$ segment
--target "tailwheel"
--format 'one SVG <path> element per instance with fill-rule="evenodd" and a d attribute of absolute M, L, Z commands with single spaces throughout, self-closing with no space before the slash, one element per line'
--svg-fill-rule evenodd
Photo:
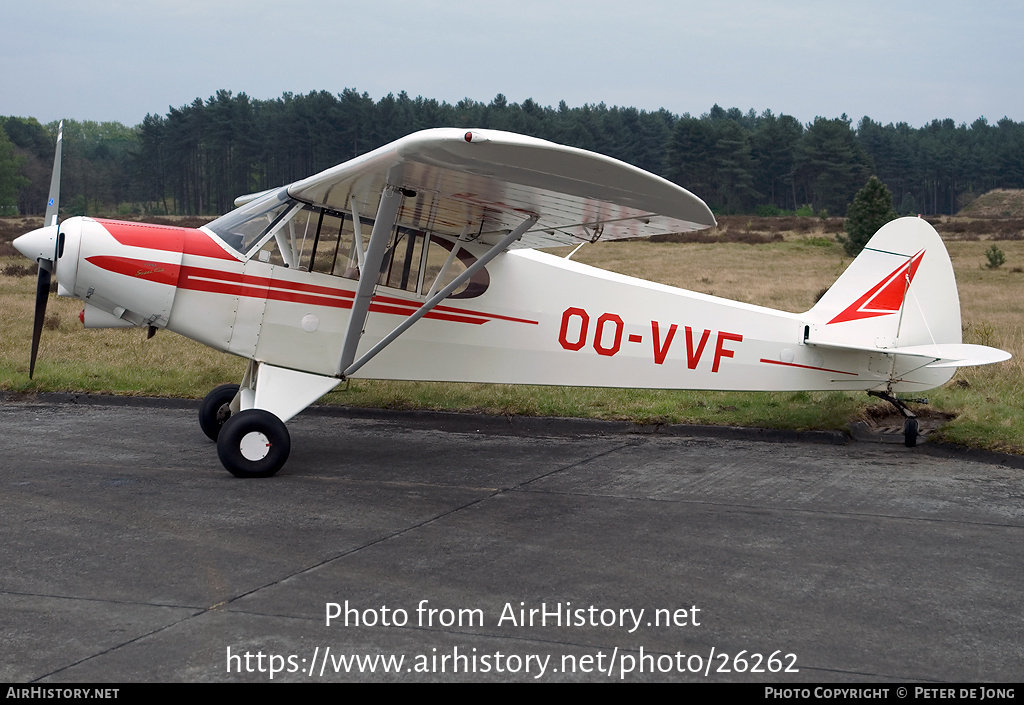
<path fill-rule="evenodd" d="M 906 447 L 915 447 L 919 433 L 919 422 L 917 418 L 906 418 L 904 425 L 904 442 Z"/>
<path fill-rule="evenodd" d="M 239 384 L 226 384 L 217 387 L 207 394 L 202 403 L 199 410 L 199 424 L 205 435 L 213 441 L 217 441 L 220 432 L 225 423 L 231 415 L 230 404 L 239 391 Z"/>
<path fill-rule="evenodd" d="M 218 456 L 227 470 L 237 477 L 249 478 L 273 476 L 284 464 L 290 452 L 290 436 L 284 423 L 276 415 L 261 409 L 249 409 L 230 416 L 224 424 L 217 439 Z"/>
<path fill-rule="evenodd" d="M 904 416 L 904 443 L 906 447 L 915 447 L 920 433 L 920 423 L 914 412 L 909 409 L 907 402 L 923 404 L 928 404 L 928 399 L 924 398 L 916 399 L 902 399 L 894 397 L 888 392 L 884 392 L 869 390 L 868 395 L 877 397 L 889 402 Z"/>

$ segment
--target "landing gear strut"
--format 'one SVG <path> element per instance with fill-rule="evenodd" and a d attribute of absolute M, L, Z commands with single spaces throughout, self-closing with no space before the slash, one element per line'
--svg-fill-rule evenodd
<path fill-rule="evenodd" d="M 889 402 L 904 416 L 904 443 L 906 447 L 916 447 L 920 429 L 919 421 L 915 414 L 906 406 L 906 402 L 910 402 L 928 404 L 928 399 L 912 399 L 904 400 L 893 396 L 887 392 L 872 391 L 868 391 L 869 395 L 877 397 Z"/>
<path fill-rule="evenodd" d="M 251 360 L 239 385 L 223 385 L 211 391 L 203 401 L 199 414 L 200 424 L 205 434 L 217 442 L 218 455 L 225 468 L 238 477 L 268 477 L 277 473 L 287 460 L 290 452 L 290 435 L 284 423 L 340 383 L 337 377 L 301 372 Z"/>

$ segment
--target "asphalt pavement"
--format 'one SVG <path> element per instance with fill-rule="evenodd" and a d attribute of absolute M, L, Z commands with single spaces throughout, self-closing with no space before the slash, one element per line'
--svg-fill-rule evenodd
<path fill-rule="evenodd" d="M 0 616 L 3 638 L 0 681 L 36 683 L 170 681 L 659 681 L 799 683 L 1015 682 L 1024 678 L 1024 620 L 1020 610 L 1024 559 L 1024 471 L 994 458 L 855 442 L 827 434 L 797 436 L 750 432 L 707 436 L 679 429 L 551 420 L 515 421 L 455 415 L 304 413 L 290 422 L 292 457 L 276 477 L 260 480 L 236 480 L 221 467 L 189 404 L 138 402 L 133 406 L 8 401 L 0 403 Z"/>

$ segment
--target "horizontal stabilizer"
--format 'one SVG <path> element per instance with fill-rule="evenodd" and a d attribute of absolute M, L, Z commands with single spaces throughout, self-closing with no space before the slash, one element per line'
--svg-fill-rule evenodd
<path fill-rule="evenodd" d="M 937 361 L 928 365 L 928 367 L 935 368 L 963 367 L 984 365 L 1009 360 L 1013 356 L 1006 351 L 986 346 L 970 344 L 937 344 L 905 347 L 897 351 L 903 354 L 909 354 L 924 357 L 937 357 Z"/>
<path fill-rule="evenodd" d="M 934 359 L 925 367 L 934 368 L 955 368 L 991 364 L 1011 359 L 1011 354 L 1002 350 L 986 346 L 960 343 L 930 344 L 885 348 L 845 344 L 808 342 L 806 344 L 817 347 L 849 350 Z"/>

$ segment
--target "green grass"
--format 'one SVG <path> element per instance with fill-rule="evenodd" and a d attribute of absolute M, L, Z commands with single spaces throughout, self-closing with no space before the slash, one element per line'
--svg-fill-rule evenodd
<path fill-rule="evenodd" d="M 353 380 L 347 388 L 330 393 L 323 398 L 327 403 L 361 407 L 466 411 L 513 416 L 542 416 L 629 420 L 642 424 L 673 423 L 767 426 L 798 430 L 817 428 L 841 429 L 851 417 L 859 414 L 858 403 L 852 396 L 838 392 L 755 393 L 559 387 Z"/>

